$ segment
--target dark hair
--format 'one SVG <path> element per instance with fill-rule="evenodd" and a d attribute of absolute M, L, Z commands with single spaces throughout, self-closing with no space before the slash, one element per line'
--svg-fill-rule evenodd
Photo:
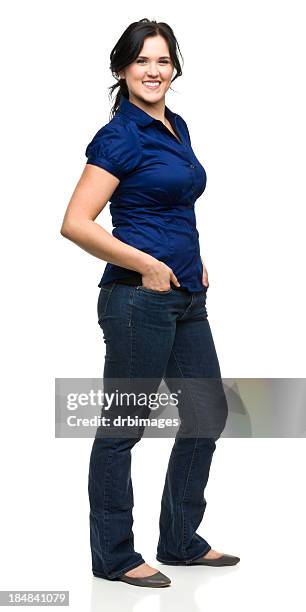
<path fill-rule="evenodd" d="M 168 44 L 170 57 L 173 63 L 176 73 L 171 82 L 172 82 L 178 77 L 182 75 L 182 71 L 180 62 L 178 58 L 177 50 L 178 48 L 181 58 L 183 59 L 178 43 L 171 27 L 167 24 L 163 22 L 158 22 L 145 18 L 130 24 L 123 33 L 110 53 L 110 69 L 117 82 L 110 87 L 110 98 L 116 88 L 119 87 L 114 103 L 111 109 L 111 118 L 114 116 L 119 106 L 121 95 L 129 99 L 129 94 L 125 79 L 118 78 L 118 73 L 135 60 L 139 54 L 143 46 L 146 37 L 159 35 L 163 36 Z"/>

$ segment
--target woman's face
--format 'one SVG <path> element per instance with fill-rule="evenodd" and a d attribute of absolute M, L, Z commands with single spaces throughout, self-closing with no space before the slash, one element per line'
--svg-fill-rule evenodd
<path fill-rule="evenodd" d="M 123 70 L 119 72 L 119 76 L 126 79 L 126 83 L 129 91 L 129 98 L 132 102 L 137 99 L 149 104 L 158 102 L 164 98 L 166 92 L 170 86 L 174 71 L 174 67 L 170 57 L 168 45 L 165 39 L 161 35 L 151 37 L 147 37 L 137 58 Z M 157 85 L 149 85 L 153 81 L 160 81 Z"/>

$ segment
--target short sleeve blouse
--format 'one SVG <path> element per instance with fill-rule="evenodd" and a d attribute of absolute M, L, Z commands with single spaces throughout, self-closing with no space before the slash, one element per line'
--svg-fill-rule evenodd
<path fill-rule="evenodd" d="M 95 165 L 108 171 L 120 180 L 110 199 L 110 209 L 113 225 L 112 234 L 120 240 L 138 249 L 151 255 L 171 267 L 181 286 L 191 292 L 203 291 L 202 276 L 203 269 L 200 253 L 195 213 L 195 202 L 205 190 L 206 182 L 206 173 L 192 149 L 189 131 L 186 123 L 182 117 L 165 106 L 165 114 L 175 132 L 176 136 L 161 121 L 154 118 L 126 98 L 121 97 L 119 109 L 109 123 L 100 128 L 86 148 L 87 163 Z M 108 263 L 98 286 L 128 277 L 135 271 Z"/>

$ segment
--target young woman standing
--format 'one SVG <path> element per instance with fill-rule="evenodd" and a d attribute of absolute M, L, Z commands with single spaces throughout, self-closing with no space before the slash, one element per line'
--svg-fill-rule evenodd
<path fill-rule="evenodd" d="M 166 107 L 165 96 L 174 79 L 182 74 L 177 52 L 178 45 L 172 29 L 166 24 L 143 19 L 130 25 L 121 36 L 111 53 L 111 70 L 117 81 L 111 89 L 119 88 L 112 111 L 112 119 L 96 133 L 86 150 L 87 164 L 70 200 L 60 233 L 91 254 L 107 262 L 99 287 L 98 320 L 103 331 L 106 348 L 103 379 L 164 379 L 171 390 L 171 379 L 181 379 L 190 393 L 180 408 L 182 420 L 192 408 L 198 416 L 205 412 L 206 434 L 176 437 L 169 461 L 161 503 L 160 534 L 157 550 L 157 560 L 168 565 L 234 565 L 240 558 L 215 551 L 196 531 L 203 517 L 206 505 L 204 494 L 216 441 L 225 427 L 227 408 L 225 396 L 211 409 L 205 401 L 204 379 L 221 380 L 220 368 L 206 311 L 207 271 L 200 255 L 194 205 L 206 187 L 206 173 L 193 151 L 187 125 L 183 118 Z M 93 575 L 112 580 L 119 580 L 140 586 L 162 587 L 172 583 L 169 578 L 146 563 L 141 554 L 135 551 L 132 527 L 133 492 L 131 477 L 131 450 L 139 437 L 95 437 L 91 453 L 88 486 L 90 506 L 90 537 Z M 111 235 L 94 221 L 109 201 L 114 229 Z"/>

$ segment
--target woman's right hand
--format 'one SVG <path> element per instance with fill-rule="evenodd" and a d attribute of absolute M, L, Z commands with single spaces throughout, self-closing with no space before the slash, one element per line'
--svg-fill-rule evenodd
<path fill-rule="evenodd" d="M 142 285 L 147 288 L 158 291 L 166 291 L 171 289 L 170 282 L 179 287 L 180 284 L 177 278 L 171 268 L 164 263 L 157 260 L 155 262 L 151 263 L 147 270 L 142 274 Z"/>

